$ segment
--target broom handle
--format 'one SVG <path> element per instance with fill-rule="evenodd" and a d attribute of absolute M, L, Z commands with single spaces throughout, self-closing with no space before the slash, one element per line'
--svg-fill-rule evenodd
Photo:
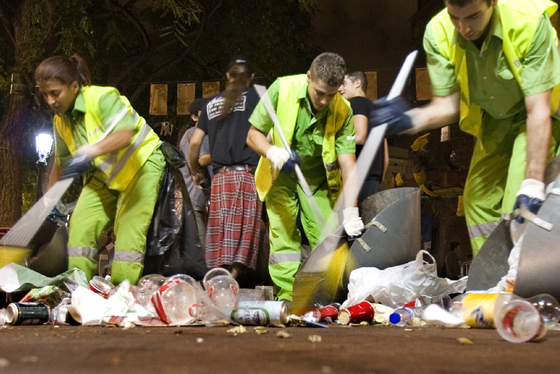
<path fill-rule="evenodd" d="M 308 198 L 309 203 L 319 227 L 328 228 L 326 219 L 319 206 L 298 164 L 294 163 L 295 171 L 298 181 L 307 198 Z M 267 93 L 266 88 L 262 85 L 254 85 L 254 87 L 261 99 L 269 116 L 273 122 L 274 126 L 282 141 L 285 148 L 291 156 L 292 152 L 289 146 L 280 124 L 278 118 L 271 101 Z"/>

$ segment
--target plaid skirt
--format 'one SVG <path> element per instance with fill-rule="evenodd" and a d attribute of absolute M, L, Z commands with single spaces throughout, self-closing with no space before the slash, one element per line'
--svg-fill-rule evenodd
<path fill-rule="evenodd" d="M 224 265 L 231 265 L 236 262 L 255 270 L 259 245 L 262 222 L 262 204 L 257 195 L 254 176 L 247 172 L 231 171 L 217 174 L 213 177 L 206 237 L 205 256 L 206 263 L 209 269 Z"/>

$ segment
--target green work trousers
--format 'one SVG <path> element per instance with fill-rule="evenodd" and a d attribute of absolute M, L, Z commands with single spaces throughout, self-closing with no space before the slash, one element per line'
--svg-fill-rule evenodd
<path fill-rule="evenodd" d="M 270 225 L 269 230 L 270 249 L 269 264 L 269 272 L 276 288 L 278 300 L 292 300 L 292 292 L 295 274 L 301 264 L 301 234 L 296 225 L 298 212 L 300 212 L 301 223 L 312 249 L 316 247 L 321 241 L 323 228 L 318 225 L 310 207 L 307 197 L 299 185 L 294 174 L 288 175 L 280 173 L 271 188 L 266 198 L 266 206 Z M 329 197 L 329 189 L 325 177 L 320 180 L 307 180 L 324 217 L 329 217 L 332 212 L 332 204 Z"/>
<path fill-rule="evenodd" d="M 70 221 L 68 248 L 70 269 L 75 267 L 84 271 L 89 279 L 97 274 L 98 262 L 98 241 L 102 233 L 113 224 L 116 238 L 111 280 L 115 285 L 127 279 L 134 285 L 142 275 L 144 256 L 146 248 L 146 237 L 151 221 L 166 161 L 158 148 L 148 159 L 123 192 L 108 189 L 105 183 L 94 176 L 83 188 Z"/>
<path fill-rule="evenodd" d="M 465 215 L 471 242 L 472 252 L 476 255 L 489 235 L 497 227 L 502 215 L 512 211 L 521 182 L 525 179 L 526 151 L 526 127 L 524 119 L 517 122 L 513 121 L 508 125 L 505 121 L 486 118 L 483 128 L 483 136 L 477 140 L 473 154 L 463 194 Z M 556 155 L 558 132 L 558 121 L 553 119 L 553 130 L 549 150 L 548 162 Z"/>

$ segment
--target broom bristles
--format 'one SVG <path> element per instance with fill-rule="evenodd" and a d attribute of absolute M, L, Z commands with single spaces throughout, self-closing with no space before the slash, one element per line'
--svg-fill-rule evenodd
<path fill-rule="evenodd" d="M 0 268 L 1 268 L 11 263 L 15 263 L 17 264 L 24 265 L 26 259 L 31 255 L 31 250 L 26 248 L 16 247 L 2 246 L 4 247 L 0 247 Z"/>

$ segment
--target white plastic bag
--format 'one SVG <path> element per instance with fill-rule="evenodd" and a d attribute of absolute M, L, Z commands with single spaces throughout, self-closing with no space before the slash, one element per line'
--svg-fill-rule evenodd
<path fill-rule="evenodd" d="M 413 300 L 420 297 L 434 298 L 443 294 L 460 293 L 465 290 L 468 277 L 464 277 L 456 281 L 445 278 L 439 278 L 437 274 L 437 267 L 435 259 L 426 251 L 420 250 L 414 261 L 382 270 L 372 267 L 357 268 L 350 275 L 348 299 L 343 303 L 342 308 L 354 305 L 365 300 L 374 301 L 395 308 L 400 307 Z M 423 261 L 424 254 L 430 258 L 431 262 Z"/>
<path fill-rule="evenodd" d="M 515 244 L 511 251 L 508 257 L 508 262 L 509 268 L 508 273 L 501 278 L 497 285 L 485 291 L 491 293 L 498 292 L 512 292 L 517 276 L 518 269 L 520 258 L 520 254 L 523 242 L 524 234 L 521 234 L 516 240 Z"/>

